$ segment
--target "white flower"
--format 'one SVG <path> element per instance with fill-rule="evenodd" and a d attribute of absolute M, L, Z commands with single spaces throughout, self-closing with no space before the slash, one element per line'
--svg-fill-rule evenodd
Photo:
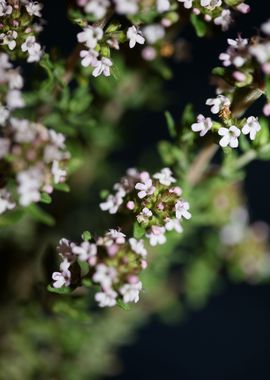
<path fill-rule="evenodd" d="M 118 210 L 121 205 L 122 205 L 124 196 L 126 195 L 126 193 L 123 188 L 119 188 L 119 190 L 115 195 L 111 195 L 111 193 L 107 198 L 105 202 L 100 203 L 100 207 L 102 211 L 109 211 L 110 214 L 114 214 L 117 213 Z"/>
<path fill-rule="evenodd" d="M 80 57 L 82 58 L 81 62 L 82 66 L 87 67 L 90 65 L 94 67 L 97 65 L 98 59 L 97 61 L 98 54 L 95 50 L 91 49 L 87 50 L 84 50 L 80 51 Z"/>
<path fill-rule="evenodd" d="M 249 50 L 252 55 L 257 59 L 260 64 L 263 64 L 268 62 L 270 58 L 270 42 L 266 42 L 264 43 L 258 44 L 250 46 Z"/>
<path fill-rule="evenodd" d="M 230 128 L 226 128 L 222 127 L 218 130 L 218 134 L 221 136 L 223 136 L 219 142 L 220 146 L 225 147 L 229 145 L 232 148 L 237 148 L 238 146 L 238 137 L 239 137 L 241 132 L 240 129 L 235 126 L 231 126 Z"/>
<path fill-rule="evenodd" d="M 270 35 L 270 18 L 268 21 L 262 24 L 261 29 L 266 35 Z"/>
<path fill-rule="evenodd" d="M 164 244 L 166 241 L 165 233 L 166 231 L 164 227 L 156 226 L 152 226 L 150 232 L 151 233 L 146 234 L 146 237 L 149 238 L 150 244 L 150 245 L 155 246 L 158 244 Z"/>
<path fill-rule="evenodd" d="M 29 120 L 23 119 L 11 118 L 10 121 L 14 135 L 14 140 L 19 143 L 27 143 L 32 142 L 35 138 L 37 134 L 36 128 L 33 127 L 33 123 L 30 123 Z"/>
<path fill-rule="evenodd" d="M 19 184 L 18 186 L 19 202 L 22 206 L 27 206 L 33 202 L 38 202 L 40 199 L 40 188 L 42 184 L 43 178 L 42 172 L 37 167 L 33 167 L 29 169 L 18 173 L 17 176 L 17 180 Z"/>
<path fill-rule="evenodd" d="M 1 44 L 3 45 L 7 45 L 10 50 L 14 50 L 14 49 L 16 46 L 16 39 L 18 35 L 19 34 L 15 31 L 11 31 L 11 30 L 6 33 L 7 34 L 1 33 L 0 36 L 0 40 L 2 40 Z"/>
<path fill-rule="evenodd" d="M 9 116 L 9 110 L 2 106 L 0 102 L 0 126 L 3 126 L 8 118 Z"/>
<path fill-rule="evenodd" d="M 72 248 L 72 252 L 79 257 L 79 260 L 84 261 L 90 260 L 88 259 L 97 255 L 97 247 L 95 244 L 85 241 L 83 242 L 82 242 L 80 246 L 73 246 Z"/>
<path fill-rule="evenodd" d="M 15 90 L 10 90 L 7 94 L 6 98 L 6 102 L 9 109 L 14 109 L 24 107 L 25 104 L 20 91 L 13 89 Z"/>
<path fill-rule="evenodd" d="M 111 289 L 110 289 L 105 292 L 100 292 L 96 293 L 95 298 L 95 299 L 98 303 L 99 307 L 112 307 L 116 305 L 116 303 L 117 293 Z"/>
<path fill-rule="evenodd" d="M 97 45 L 98 41 L 102 39 L 103 37 L 103 30 L 99 27 L 87 26 L 87 27 L 83 29 L 83 31 L 77 34 L 77 36 L 78 42 L 83 43 L 90 49 L 94 49 Z"/>
<path fill-rule="evenodd" d="M 191 217 L 191 213 L 187 210 L 189 210 L 190 206 L 188 202 L 183 200 L 181 200 L 177 202 L 175 206 L 176 218 L 180 220 L 180 219 L 184 218 L 186 219 L 190 219 Z"/>
<path fill-rule="evenodd" d="M 133 26 L 128 28 L 127 33 L 127 37 L 129 40 L 129 46 L 130 48 L 134 48 L 137 42 L 139 44 L 144 44 L 145 40 L 145 39 L 142 35 L 142 33 L 138 28 L 133 25 Z"/>
<path fill-rule="evenodd" d="M 88 0 L 88 1 L 84 7 L 85 12 L 88 13 L 93 14 L 96 19 L 99 20 L 103 18 L 106 14 L 107 10 L 110 5 L 110 2 L 107 0 Z"/>
<path fill-rule="evenodd" d="M 126 303 L 128 303 L 132 302 L 137 303 L 139 300 L 139 294 L 142 289 L 142 284 L 139 280 L 139 282 L 135 284 L 126 284 L 122 286 L 119 290 L 123 297 L 123 301 Z"/>
<path fill-rule="evenodd" d="M 120 244 L 125 244 L 125 241 L 126 235 L 121 232 L 114 229 L 110 229 L 105 235 L 106 245 L 110 245 L 116 243 L 114 244 L 122 245 Z"/>
<path fill-rule="evenodd" d="M 59 163 L 59 161 L 54 160 L 52 165 L 51 172 L 53 176 L 53 180 L 55 184 L 61 183 L 64 182 L 65 179 L 67 174 L 66 170 L 61 169 Z"/>
<path fill-rule="evenodd" d="M 253 140 L 254 140 L 258 131 L 260 131 L 261 127 L 258 121 L 258 119 L 253 116 L 249 116 L 247 120 L 242 129 L 242 133 L 245 135 L 250 135 L 250 139 Z"/>
<path fill-rule="evenodd" d="M 5 211 L 10 210 L 14 208 L 16 204 L 10 200 L 11 196 L 11 194 L 5 189 L 0 189 L 0 214 L 4 213 Z"/>
<path fill-rule="evenodd" d="M 6 138 L 0 138 L 0 159 L 6 156 L 6 154 L 8 154 L 10 146 L 10 140 Z"/>
<path fill-rule="evenodd" d="M 182 225 L 181 227 L 180 223 L 178 219 L 172 219 L 168 218 L 167 220 L 166 218 L 166 222 L 165 227 L 167 231 L 171 231 L 174 230 L 179 233 L 181 233 L 183 230 Z"/>
<path fill-rule="evenodd" d="M 138 190 L 139 190 L 138 195 L 139 198 L 141 199 L 147 196 L 147 195 L 151 195 L 155 192 L 155 188 L 152 183 L 152 181 L 150 178 L 146 178 L 141 184 L 140 182 L 135 185 L 135 189 Z"/>
<path fill-rule="evenodd" d="M 52 275 L 52 279 L 54 280 L 53 287 L 58 288 L 60 288 L 64 286 L 68 287 L 70 284 L 71 277 L 71 273 L 69 270 L 70 264 L 67 259 L 63 259 L 65 260 L 60 264 L 60 268 L 61 272 L 54 272 Z"/>
<path fill-rule="evenodd" d="M 10 70 L 6 73 L 7 81 L 8 79 L 8 84 L 10 89 L 21 89 L 23 86 L 23 78 L 18 71 L 19 70 Z"/>
<path fill-rule="evenodd" d="M 163 168 L 160 172 L 153 175 L 153 178 L 158 179 L 161 184 L 165 186 L 169 186 L 173 183 L 177 181 L 176 180 L 172 175 L 172 171 L 168 168 Z"/>
<path fill-rule="evenodd" d="M 96 271 L 92 277 L 93 281 L 100 284 L 104 290 L 107 290 L 111 288 L 112 284 L 116 279 L 117 277 L 117 273 L 115 268 L 106 266 L 105 264 L 98 264 L 96 267 Z"/>
<path fill-rule="evenodd" d="M 228 29 L 229 25 L 231 22 L 232 21 L 231 14 L 230 10 L 226 9 L 224 9 L 219 17 L 218 17 L 214 19 L 214 23 L 217 25 L 220 25 L 223 31 L 229 30 Z"/>
<path fill-rule="evenodd" d="M 4 70 L 12 68 L 12 64 L 9 61 L 9 56 L 5 53 L 0 53 L 0 70 Z"/>
<path fill-rule="evenodd" d="M 140 223 L 144 222 L 148 222 L 149 218 L 153 215 L 152 211 L 145 207 L 144 207 L 141 212 L 137 215 L 137 221 Z"/>
<path fill-rule="evenodd" d="M 138 10 L 138 0 L 114 0 L 116 6 L 116 10 L 119 14 L 132 15 L 136 14 Z"/>
<path fill-rule="evenodd" d="M 165 35 L 165 31 L 163 27 L 159 24 L 151 24 L 153 25 L 149 25 L 143 28 L 143 34 L 145 37 L 148 43 L 152 45 L 153 44 L 162 39 Z"/>
<path fill-rule="evenodd" d="M 37 43 L 35 37 L 33 36 L 28 36 L 25 41 L 21 46 L 21 50 L 28 53 L 28 57 L 27 62 L 35 62 L 40 60 L 42 53 L 41 47 L 39 43 Z"/>
<path fill-rule="evenodd" d="M 61 133 L 57 133 L 55 130 L 51 129 L 47 132 L 49 132 L 49 136 L 52 142 L 59 148 L 65 148 L 65 136 Z"/>
<path fill-rule="evenodd" d="M 185 3 L 183 4 L 186 9 L 188 9 L 192 8 L 192 6 L 193 0 L 177 0 L 180 2 Z"/>
<path fill-rule="evenodd" d="M 201 0 L 200 2 L 202 7 L 204 7 L 210 10 L 214 10 L 216 7 L 220 7 L 222 4 L 222 0 Z"/>
<path fill-rule="evenodd" d="M 133 251 L 139 255 L 143 256 L 141 257 L 146 257 L 147 255 L 147 251 L 144 246 L 144 242 L 141 238 L 141 240 L 138 240 L 134 238 L 130 238 L 129 241 L 129 243 L 131 247 L 132 251 Z"/>
<path fill-rule="evenodd" d="M 228 39 L 227 41 L 229 45 L 228 49 L 227 49 L 226 53 L 221 53 L 219 57 L 220 60 L 223 61 L 223 65 L 227 67 L 227 66 L 234 65 L 237 67 L 239 67 L 243 66 L 246 61 L 247 57 L 247 52 L 246 48 L 248 44 L 248 39 L 244 39 L 240 37 L 238 37 L 238 38 L 234 40 L 232 39 Z"/>
<path fill-rule="evenodd" d="M 217 98 L 211 98 L 207 99 L 206 104 L 212 106 L 211 108 L 211 112 L 214 114 L 218 114 L 224 107 L 229 107 L 231 103 L 229 99 L 226 97 L 222 95 L 218 95 Z"/>
<path fill-rule="evenodd" d="M 5 0 L 1 0 L 0 5 L 0 17 L 4 16 L 9 15 L 11 14 L 13 10 L 12 6 L 7 4 Z"/>
<path fill-rule="evenodd" d="M 97 61 L 96 65 L 95 63 L 95 68 L 92 74 L 95 77 L 97 77 L 101 75 L 102 74 L 107 77 L 110 76 L 110 69 L 112 65 L 112 61 L 109 58 L 103 57 L 102 56 L 101 60 Z"/>
<path fill-rule="evenodd" d="M 156 3 L 156 8 L 159 13 L 161 13 L 166 12 L 170 10 L 171 5 L 169 0 L 157 0 Z"/>
<path fill-rule="evenodd" d="M 40 11 L 43 7 L 43 5 L 37 2 L 30 1 L 26 6 L 25 5 L 27 11 L 30 16 L 35 16 L 40 17 L 42 16 Z"/>
<path fill-rule="evenodd" d="M 191 127 L 192 131 L 196 132 L 200 132 L 200 136 L 204 136 L 212 127 L 212 122 L 211 118 L 206 118 L 202 115 L 201 114 L 197 116 L 197 123 L 192 124 Z"/>

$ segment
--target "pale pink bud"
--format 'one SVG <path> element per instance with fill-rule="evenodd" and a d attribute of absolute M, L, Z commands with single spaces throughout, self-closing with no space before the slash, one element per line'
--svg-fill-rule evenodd
<path fill-rule="evenodd" d="M 149 177 L 150 177 L 148 172 L 145 171 L 140 174 L 140 178 L 143 182 L 149 179 Z"/>
<path fill-rule="evenodd" d="M 91 266 L 95 266 L 97 262 L 97 257 L 95 256 L 93 256 L 89 258 L 88 261 L 89 265 Z"/>
<path fill-rule="evenodd" d="M 240 82 L 242 82 L 246 80 L 246 75 L 239 71 L 234 71 L 233 74 L 234 79 Z"/>
<path fill-rule="evenodd" d="M 199 9 L 197 8 L 193 8 L 193 12 L 195 15 L 199 15 L 201 13 Z"/>
<path fill-rule="evenodd" d="M 153 61 L 156 57 L 157 55 L 156 50 L 152 47 L 145 47 L 142 51 L 142 56 L 144 60 L 149 61 Z"/>
<path fill-rule="evenodd" d="M 128 278 L 128 282 L 131 284 L 135 284 L 139 282 L 139 280 L 138 276 L 134 275 L 129 275 Z"/>
<path fill-rule="evenodd" d="M 266 103 L 268 104 L 265 104 L 263 108 L 263 112 L 265 116 L 270 116 L 270 103 Z"/>
<path fill-rule="evenodd" d="M 114 244 L 110 245 L 112 246 L 107 247 L 107 252 L 109 256 L 115 256 L 116 252 L 117 254 L 118 249 L 118 245 Z"/>
<path fill-rule="evenodd" d="M 133 201 L 129 201 L 129 203 L 128 201 L 126 206 L 129 210 L 133 210 L 135 206 L 135 203 Z"/>
<path fill-rule="evenodd" d="M 161 201 L 157 206 L 158 209 L 162 211 L 164 210 L 164 205 Z"/>
<path fill-rule="evenodd" d="M 170 187 L 169 192 L 175 194 L 179 196 L 182 194 L 182 191 L 180 187 L 176 186 L 176 187 L 171 188 Z"/>
<path fill-rule="evenodd" d="M 161 20 L 161 24 L 166 28 L 166 27 L 170 27 L 172 24 L 171 20 L 167 19 L 169 18 L 164 18 Z"/>
<path fill-rule="evenodd" d="M 43 191 L 49 194 L 53 192 L 53 187 L 50 185 L 46 185 L 43 187 Z"/>
<path fill-rule="evenodd" d="M 141 263 L 142 269 L 146 269 L 148 266 L 148 264 L 146 260 L 141 260 Z"/>
<path fill-rule="evenodd" d="M 238 11 L 244 14 L 246 14 L 250 12 L 250 6 L 248 4 L 242 3 L 243 4 L 239 4 L 236 8 Z"/>
<path fill-rule="evenodd" d="M 266 74 L 270 74 L 270 63 L 269 62 L 264 64 L 263 64 L 262 68 L 265 73 Z"/>
<path fill-rule="evenodd" d="M 213 18 L 209 15 L 207 13 L 204 17 L 204 18 L 206 22 L 210 22 L 212 19 Z"/>

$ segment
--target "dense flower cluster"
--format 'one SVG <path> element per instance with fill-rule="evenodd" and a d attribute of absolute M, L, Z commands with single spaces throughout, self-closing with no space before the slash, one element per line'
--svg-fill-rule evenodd
<path fill-rule="evenodd" d="M 23 80 L 18 69 L 13 69 L 5 53 L 0 53 L 0 76 L 2 86 L 0 96 L 0 159 L 1 171 L 4 179 L 1 183 L 0 196 L 0 214 L 10 209 L 14 208 L 17 202 L 22 206 L 27 206 L 33 202 L 38 202 L 41 198 L 41 192 L 51 193 L 54 185 L 63 182 L 66 176 L 65 161 L 69 158 L 69 154 L 66 150 L 65 143 L 65 139 L 63 135 L 47 128 L 40 124 L 25 119 L 17 118 L 11 115 L 13 111 L 24 106 L 24 101 L 20 90 L 23 85 Z"/>
<path fill-rule="evenodd" d="M 42 29 L 42 25 L 35 20 L 41 19 L 41 14 L 42 4 L 35 1 L 27 0 L 10 2 L 6 0 L 0 0 L 0 23 L 1 27 L 0 40 L 0 44 L 10 53 L 15 51 L 15 57 L 27 57 L 27 62 L 35 62 L 40 60 L 42 53 L 41 45 L 36 40 L 36 36 Z"/>
<path fill-rule="evenodd" d="M 270 116 L 270 94 L 269 90 L 270 62 L 270 20 L 262 25 L 261 29 L 265 36 L 257 36 L 250 39 L 243 38 L 240 36 L 234 40 L 228 39 L 229 46 L 226 52 L 221 54 L 219 58 L 222 61 L 224 68 L 217 68 L 214 72 L 218 78 L 217 97 L 206 101 L 206 104 L 211 107 L 211 112 L 218 115 L 222 124 L 214 123 L 211 118 L 199 115 L 196 122 L 191 127 L 194 132 L 199 132 L 200 136 L 204 136 L 209 130 L 216 131 L 221 137 L 219 143 L 222 147 L 230 146 L 232 148 L 238 147 L 241 133 L 248 136 L 251 140 L 255 140 L 257 133 L 261 130 L 261 126 L 257 118 L 253 116 L 245 118 L 241 118 L 242 115 L 252 102 L 264 93 L 266 95 L 267 101 L 264 106 L 263 111 L 266 116 Z"/>
<path fill-rule="evenodd" d="M 87 283 L 87 280 L 96 285 L 100 288 L 94 297 L 100 307 L 111 307 L 116 305 L 117 301 L 121 300 L 125 303 L 139 302 L 139 294 L 142 289 L 142 284 L 139 278 L 141 271 L 147 267 L 147 263 L 146 259 L 147 255 L 143 240 L 137 240 L 134 238 L 127 239 L 123 233 L 117 230 L 111 229 L 103 236 L 91 241 L 85 240 L 79 245 L 71 242 L 65 239 L 61 239 L 58 248 L 59 254 L 62 260 L 59 272 L 54 272 L 52 276 L 54 288 L 70 287 L 73 289 Z"/>
<path fill-rule="evenodd" d="M 180 187 L 175 185 L 176 181 L 169 168 L 165 168 L 151 177 L 148 172 L 140 172 L 135 169 L 129 169 L 126 176 L 122 178 L 120 182 L 114 185 L 115 194 L 111 194 L 107 197 L 106 201 L 100 204 L 101 209 L 112 214 L 119 212 L 128 212 L 132 214 L 152 246 L 159 244 L 164 244 L 166 241 L 166 232 L 174 230 L 179 233 L 182 232 L 182 228 L 181 223 L 183 219 L 190 219 L 191 215 L 189 211 L 189 203 L 182 198 L 182 191 Z"/>
<path fill-rule="evenodd" d="M 78 6 L 83 9 L 85 15 L 80 21 L 80 25 L 83 26 L 83 31 L 77 34 L 78 41 L 85 45 L 80 53 L 82 66 L 86 67 L 90 66 L 93 68 L 92 75 L 97 76 L 102 74 L 106 76 L 110 76 L 113 63 L 110 57 L 111 55 L 110 49 L 120 50 L 120 43 L 128 42 L 130 49 L 134 48 L 136 44 L 144 45 L 142 52 L 143 59 L 151 61 L 156 58 L 161 51 L 164 43 L 167 29 L 180 20 L 184 8 L 191 10 L 191 14 L 202 17 L 204 21 L 211 22 L 220 26 L 223 30 L 227 30 L 232 20 L 230 7 L 243 13 L 249 12 L 249 6 L 242 2 L 237 1 L 235 5 L 228 6 L 226 1 L 218 0 L 161 0 L 143 1 L 133 0 L 129 1 L 123 0 L 116 0 L 112 1 L 106 0 L 77 0 Z M 125 16 L 129 25 L 124 29 L 118 20 L 113 18 L 114 15 L 123 17 Z M 107 22 L 112 20 L 111 24 Z"/>

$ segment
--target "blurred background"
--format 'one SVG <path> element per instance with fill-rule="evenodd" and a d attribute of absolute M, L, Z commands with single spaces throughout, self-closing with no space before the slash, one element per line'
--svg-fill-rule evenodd
<path fill-rule="evenodd" d="M 140 306 L 136 305 L 128 312 L 120 309 L 98 312 L 87 298 L 59 299 L 46 295 L 46 285 L 50 280 L 50 275 L 57 265 L 55 243 L 62 237 L 78 240 L 82 231 L 88 229 L 99 232 L 110 226 L 111 219 L 99 211 L 98 203 L 100 191 L 111 187 L 128 167 L 137 166 L 155 170 L 162 164 L 157 147 L 161 140 L 169 140 L 163 113 L 168 109 L 178 121 L 187 103 L 192 103 L 196 113 L 206 113 L 205 99 L 214 96 L 214 88 L 209 84 L 211 69 L 219 64 L 217 56 L 227 48 L 226 38 L 235 38 L 239 30 L 244 38 L 253 35 L 269 15 L 262 2 L 248 1 L 252 9 L 250 14 L 238 17 L 234 26 L 226 33 L 215 34 L 212 38 L 197 39 L 191 26 L 186 27 L 179 37 L 179 51 L 183 48 L 183 57 L 167 60 L 173 76 L 163 81 L 153 70 L 140 76 L 119 60 L 122 76 L 119 83 L 98 81 L 91 90 L 97 97 L 106 87 L 107 99 L 94 103 L 92 113 L 97 124 L 89 129 L 90 147 L 85 147 L 83 163 L 71 179 L 71 193 L 54 195 L 54 201 L 48 208 L 55 218 L 57 224 L 53 228 L 34 223 L 26 217 L 14 226 L 1 229 L 1 335 L 0 380 L 62 379 L 69 380 L 102 379 L 106 380 L 161 379 L 207 380 L 216 379 L 244 380 L 267 378 L 270 343 L 270 287 L 268 281 L 247 281 L 239 275 L 229 275 L 215 260 L 218 230 L 212 229 L 213 242 L 207 246 L 201 243 L 201 250 L 207 252 L 207 259 L 190 265 L 191 270 L 186 275 L 187 298 L 182 302 L 180 281 L 182 261 L 168 259 L 169 255 L 178 255 L 178 241 L 156 254 L 160 257 L 146 276 L 144 300 Z M 270 162 L 263 161 L 249 164 L 245 183 L 234 191 L 241 207 L 246 203 L 251 223 L 261 221 L 270 224 L 270 181 L 268 177 Z M 47 0 L 44 4 L 44 17 L 46 21 L 41 42 L 49 49 L 58 46 L 66 57 L 76 43 L 77 28 L 66 19 L 66 0 L 54 2 Z M 23 70 L 30 81 L 34 73 L 33 66 L 27 65 Z M 204 231 L 195 236 L 200 243 L 208 232 Z M 251 254 L 255 246 L 247 244 L 244 249 Z M 188 240 L 183 246 L 187 253 L 192 245 Z M 260 107 L 254 107 L 254 114 L 260 113 Z M 221 186 L 220 192 L 231 192 Z M 189 232 L 186 240 L 195 238 Z"/>

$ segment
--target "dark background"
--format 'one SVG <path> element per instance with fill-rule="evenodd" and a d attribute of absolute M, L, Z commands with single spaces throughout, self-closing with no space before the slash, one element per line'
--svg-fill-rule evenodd
<path fill-rule="evenodd" d="M 123 347 L 120 351 L 124 369 L 121 375 L 109 378 L 117 380 L 149 379 L 218 380 L 228 379 L 232 380 L 269 379 L 270 319 L 270 295 L 269 286 L 230 285 L 220 294 L 214 297 L 205 309 L 192 313 L 186 321 L 172 326 L 165 326 L 155 318 L 139 332 L 137 342 L 129 347 Z M 228 37 L 234 38 L 240 30 L 243 37 L 255 34 L 257 29 L 269 16 L 266 1 L 247 1 L 252 7 L 251 14 L 238 17 L 236 25 L 226 33 L 218 34 L 212 39 L 197 39 L 191 27 L 185 29 L 184 36 L 192 45 L 192 61 L 187 63 L 171 63 L 175 77 L 164 86 L 170 95 L 169 108 L 176 117 L 180 115 L 186 103 L 192 102 L 198 112 L 205 112 L 204 100 L 214 95 L 214 89 L 209 86 L 209 77 L 212 68 L 218 64 L 218 55 L 226 49 L 226 41 Z M 137 162 L 141 154 L 147 146 L 152 146 L 167 134 L 164 127 L 163 111 L 159 113 L 142 110 L 134 114 L 134 121 L 129 127 L 133 129 L 132 138 L 127 137 L 126 145 L 116 152 L 112 159 L 123 161 L 125 168 Z M 247 193 L 251 220 L 261 220 L 270 223 L 270 204 L 269 200 L 270 186 L 269 176 L 270 166 L 269 162 L 255 162 L 248 167 L 248 173 L 245 186 Z M 64 11 L 65 1 L 61 0 L 53 1 L 46 0 L 45 4 L 44 15 L 48 22 L 43 35 L 43 39 L 47 46 L 60 45 L 67 55 L 71 47 L 75 42 L 75 28 L 66 20 Z"/>

